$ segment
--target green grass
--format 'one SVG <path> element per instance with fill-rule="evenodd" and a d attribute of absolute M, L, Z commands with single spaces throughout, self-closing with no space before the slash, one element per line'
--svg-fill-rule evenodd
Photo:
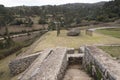
<path fill-rule="evenodd" d="M 108 35 L 113 37 L 120 38 L 120 28 L 110 28 L 108 29 L 103 29 L 97 30 L 98 32 L 103 34 Z"/>
<path fill-rule="evenodd" d="M 21 52 L 23 52 L 24 49 L 29 46 L 36 40 L 37 40 L 38 36 L 39 37 L 41 36 L 40 35 L 33 37 L 33 38 L 28 40 L 22 41 L 18 44 L 15 46 L 15 47 L 19 45 L 22 46 L 22 49 L 18 50 L 15 51 L 15 54 L 14 52 L 12 53 L 8 56 L 0 60 L 0 80 L 12 80 L 10 79 L 14 80 L 18 80 L 17 79 L 18 76 L 11 77 L 8 65 L 10 61 L 15 59 Z M 4 52 L 2 51 L 10 53 L 9 51 L 12 49 L 8 50 L 10 49 L 6 49 L 4 50 L 0 50 L 0 52 Z M 0 54 L 4 54 L 2 53 L 0 53 Z M 16 51 L 17 51 L 18 52 L 16 52 Z"/>
<path fill-rule="evenodd" d="M 0 61 L 0 80 L 10 80 L 12 78 L 10 74 L 10 72 L 8 66 L 9 62 L 14 59 L 16 58 L 16 54 L 13 54 L 1 60 Z"/>
<path fill-rule="evenodd" d="M 72 37 L 66 35 L 67 32 L 69 32 L 65 30 L 61 30 L 61 34 L 57 37 L 56 35 L 56 31 L 50 31 L 41 37 L 41 42 L 39 42 L 37 46 L 35 48 L 34 50 L 33 48 L 34 52 L 35 52 L 43 50 L 47 48 L 62 47 L 78 48 L 81 46 L 89 45 L 102 44 L 120 44 L 120 39 L 119 39 L 112 37 L 96 33 L 92 34 L 94 35 L 92 36 L 85 35 L 85 31 L 83 29 L 80 36 Z"/>
<path fill-rule="evenodd" d="M 120 46 L 100 46 L 102 47 L 98 47 L 103 50 L 107 53 L 109 53 L 112 57 L 116 57 L 116 58 L 120 59 Z"/>
<path fill-rule="evenodd" d="M 10 80 L 12 78 L 10 74 L 10 72 L 8 66 L 9 62 L 14 59 L 15 59 L 17 55 L 18 55 L 23 51 L 21 50 L 17 51 L 17 52 L 12 54 L 1 60 L 0 61 L 0 80 Z M 23 45 L 26 47 L 31 44 L 31 41 L 29 41 L 25 44 Z"/>

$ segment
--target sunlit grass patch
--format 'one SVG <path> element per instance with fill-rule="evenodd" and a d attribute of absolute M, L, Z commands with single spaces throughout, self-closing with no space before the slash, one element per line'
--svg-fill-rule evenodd
<path fill-rule="evenodd" d="M 10 61 L 16 58 L 16 54 L 13 54 L 1 60 L 0 61 L 0 80 L 9 80 L 13 77 L 11 77 L 8 65 Z"/>
<path fill-rule="evenodd" d="M 79 48 L 81 46 L 88 45 L 103 44 L 116 44 L 120 43 L 120 39 L 119 39 L 112 37 L 96 33 L 93 34 L 93 36 L 90 36 L 86 35 L 84 30 L 82 30 L 80 35 L 75 37 L 71 37 L 66 35 L 67 31 L 65 30 L 61 30 L 61 34 L 57 37 L 56 35 L 56 31 L 50 31 L 41 37 L 41 43 L 40 41 L 36 47 L 35 46 L 34 52 L 46 49 L 47 48 L 52 48 L 60 46 L 61 47 Z"/>
<path fill-rule="evenodd" d="M 100 48 L 105 51 L 105 52 L 110 54 L 112 57 L 116 57 L 116 58 L 120 59 L 120 46 L 100 46 L 102 47 L 98 47 Z"/>
<path fill-rule="evenodd" d="M 120 38 L 120 28 L 110 28 L 108 29 L 103 29 L 97 30 L 98 32 L 103 34 L 108 35 L 113 37 Z"/>

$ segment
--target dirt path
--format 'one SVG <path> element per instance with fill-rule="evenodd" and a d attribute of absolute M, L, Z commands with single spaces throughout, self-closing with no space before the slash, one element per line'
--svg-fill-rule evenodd
<path fill-rule="evenodd" d="M 83 71 L 81 66 L 79 65 L 72 65 L 68 67 L 68 70 L 67 70 L 63 80 L 92 80 L 91 76 L 90 78 L 89 76 L 90 75 L 86 74 L 87 73 Z"/>
<path fill-rule="evenodd" d="M 98 29 L 104 29 L 115 28 L 120 28 L 120 27 L 119 27 L 113 26 L 115 27 L 104 27 L 92 28 L 88 29 L 94 31 Z"/>

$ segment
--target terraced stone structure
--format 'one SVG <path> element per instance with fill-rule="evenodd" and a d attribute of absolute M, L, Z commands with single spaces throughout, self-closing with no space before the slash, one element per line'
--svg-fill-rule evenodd
<path fill-rule="evenodd" d="M 83 65 L 85 70 L 95 78 L 95 80 L 120 80 L 120 65 L 117 61 L 113 60 L 113 59 L 110 55 L 106 53 L 94 46 L 89 46 L 85 47 L 85 53 L 83 59 Z"/>
<path fill-rule="evenodd" d="M 17 59 L 9 64 L 10 69 L 11 73 L 16 74 L 18 74 L 18 72 L 22 72 L 24 70 L 22 69 L 26 70 L 19 76 L 18 80 L 66 80 L 67 77 L 69 77 L 69 73 L 65 70 L 69 70 L 68 72 L 71 72 L 72 68 L 71 69 L 67 69 L 69 68 L 68 66 L 72 64 L 72 65 L 77 64 L 79 70 L 80 70 L 80 65 L 82 65 L 84 69 L 79 72 L 78 70 L 79 75 L 77 75 L 77 79 L 75 76 L 73 79 L 72 78 L 68 78 L 67 80 L 71 80 L 78 79 L 76 80 L 82 79 L 83 80 L 90 79 L 88 75 L 86 79 L 86 76 L 84 76 L 84 79 L 80 78 L 82 77 L 82 74 L 80 73 L 84 73 L 86 75 L 87 75 L 85 71 L 85 73 L 84 72 L 84 70 L 87 71 L 94 79 L 95 80 L 120 80 L 120 63 L 119 63 L 116 61 L 108 54 L 94 46 L 86 46 L 84 47 L 79 48 L 80 50 L 76 54 L 74 48 L 61 48 L 47 49 L 43 51 L 36 54 L 30 55 L 23 58 Z M 74 71 L 76 75 L 76 73 L 74 70 L 73 73 Z M 72 75 L 71 75 L 72 77 L 74 76 Z M 27 64 L 27 68 L 26 66 Z M 23 68 L 24 66 L 25 68 Z M 79 79 L 78 78 L 79 76 Z"/>
<path fill-rule="evenodd" d="M 63 78 L 65 71 L 67 67 L 67 49 L 65 48 L 56 48 L 56 49 L 44 51 L 33 63 L 29 68 L 30 69 L 28 69 L 23 73 L 21 77 L 19 77 L 19 80 L 61 80 Z"/>

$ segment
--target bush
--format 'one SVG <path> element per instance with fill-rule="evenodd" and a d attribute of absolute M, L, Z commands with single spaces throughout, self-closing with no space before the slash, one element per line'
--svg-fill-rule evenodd
<path fill-rule="evenodd" d="M 24 21 L 22 20 L 16 20 L 12 22 L 11 25 L 19 25 L 24 24 Z"/>
<path fill-rule="evenodd" d="M 23 47 L 27 47 L 31 45 L 37 38 L 41 36 L 45 33 L 47 32 L 45 31 L 41 31 L 40 34 L 35 36 L 34 38 L 26 40 L 22 42 L 18 43 L 14 43 L 11 47 L 2 49 L 0 51 L 0 59 L 2 59 L 6 57 L 7 56 L 11 55 L 13 53 L 17 52 L 16 55 L 17 55 L 22 51 L 20 51 Z"/>
<path fill-rule="evenodd" d="M 43 19 L 39 19 L 38 23 L 41 24 L 47 24 L 47 22 Z"/>
<path fill-rule="evenodd" d="M 56 27 L 54 22 L 50 22 L 48 28 L 50 30 L 56 30 Z"/>

